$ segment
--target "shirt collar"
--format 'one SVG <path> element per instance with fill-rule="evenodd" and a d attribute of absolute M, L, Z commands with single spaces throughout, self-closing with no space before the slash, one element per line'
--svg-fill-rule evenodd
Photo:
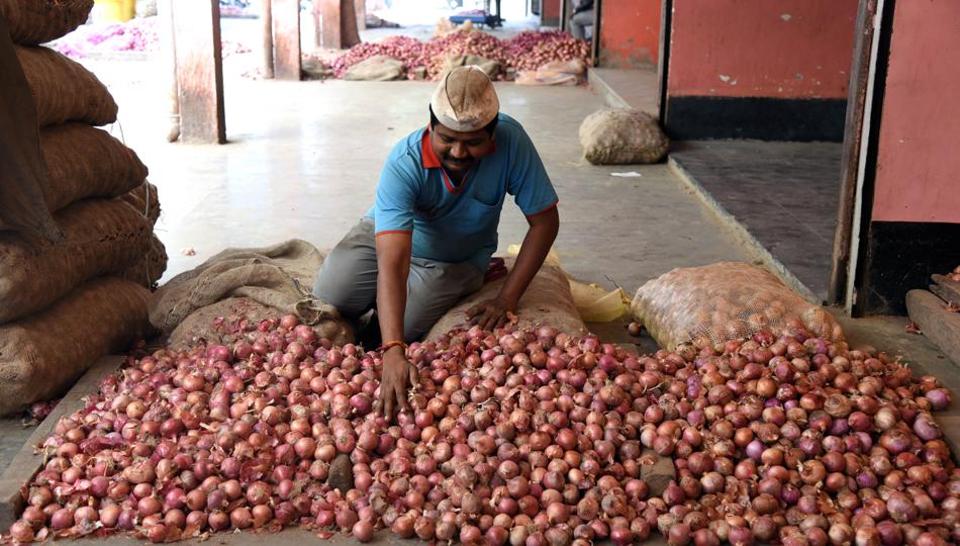
<path fill-rule="evenodd" d="M 425 169 L 441 168 L 442 166 L 439 159 L 435 154 L 430 143 L 430 132 L 429 127 L 423 133 L 421 145 L 422 165 Z"/>

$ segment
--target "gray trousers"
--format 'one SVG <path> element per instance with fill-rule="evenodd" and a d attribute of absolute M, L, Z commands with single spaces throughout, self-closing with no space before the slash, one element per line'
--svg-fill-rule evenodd
<path fill-rule="evenodd" d="M 377 287 L 377 261 L 373 221 L 362 219 L 337 245 L 323 263 L 315 284 L 314 293 L 319 299 L 336 307 L 345 318 L 355 321 L 375 307 Z M 404 338 L 408 343 L 422 338 L 437 321 L 444 314 L 464 297 L 480 289 L 483 285 L 485 273 L 469 263 L 448 263 L 412 257 L 407 286 L 407 298 L 404 316 Z"/>
<path fill-rule="evenodd" d="M 580 12 L 573 15 L 570 20 L 570 32 L 573 37 L 581 40 L 586 39 L 586 27 L 594 25 L 594 13 L 592 9 L 586 11 Z"/>

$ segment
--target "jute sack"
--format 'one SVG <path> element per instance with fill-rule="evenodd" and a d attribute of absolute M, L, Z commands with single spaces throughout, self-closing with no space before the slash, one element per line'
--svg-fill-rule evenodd
<path fill-rule="evenodd" d="M 128 281 L 106 277 L 90 281 L 71 293 L 46 310 L 23 319 L 0 326 L 0 414 L 10 414 L 34 402 L 57 397 L 102 356 L 126 350 L 133 341 L 145 337 L 148 332 L 147 309 L 149 293 L 146 289 Z"/>
<path fill-rule="evenodd" d="M 121 198 L 150 220 L 151 225 L 155 225 L 160 216 L 161 210 L 156 186 L 146 180 L 143 183 L 121 196 Z"/>
<path fill-rule="evenodd" d="M 349 329 L 333 307 L 315 298 L 312 293 L 313 280 L 326 257 L 311 244 L 302 240 L 293 239 L 270 247 L 243 249 L 228 249 L 214 256 L 193 270 L 182 273 L 163 286 L 154 294 L 150 312 L 151 323 L 165 333 L 171 333 L 191 316 L 194 331 L 209 323 L 208 317 L 222 316 L 222 310 L 206 311 L 195 320 L 192 315 L 229 298 L 247 298 L 263 307 L 257 311 L 269 314 L 260 318 L 290 313 L 297 314 L 304 323 L 314 326 L 323 326 L 329 322 L 334 323 L 330 330 Z"/>
<path fill-rule="evenodd" d="M 553 265 L 544 264 L 534 278 L 520 300 L 516 314 L 518 318 L 517 328 L 529 328 L 545 325 L 551 326 L 562 332 L 577 335 L 586 333 L 586 327 L 579 314 L 573 300 L 568 279 L 562 269 Z M 433 327 L 426 336 L 426 340 L 436 340 L 450 331 L 459 327 L 469 328 L 466 311 L 473 306 L 496 296 L 505 282 L 504 278 L 486 284 L 477 292 L 469 296 L 446 313 Z M 507 261 L 508 268 L 512 268 L 514 261 L 511 257 Z"/>
<path fill-rule="evenodd" d="M 50 41 L 61 37 L 72 31 L 86 21 L 94 4 L 94 0 L 0 0 L 0 16 L 6 19 L 9 27 L 11 39 L 15 43 L 26 45 L 34 45 Z"/>
<path fill-rule="evenodd" d="M 120 196 L 142 185 L 148 174 L 148 169 L 140 160 L 136 153 L 105 131 L 80 123 L 69 123 L 43 128 L 40 133 L 41 149 L 46 163 L 49 176 L 49 186 L 41 188 L 50 212 L 55 212 L 78 200 L 91 197 L 110 198 Z"/>
<path fill-rule="evenodd" d="M 38 125 L 42 127 L 59 124 L 69 121 L 77 121 L 96 126 L 105 125 L 116 121 L 118 107 L 104 85 L 90 72 L 78 63 L 49 48 L 39 47 L 16 46 L 15 50 L 35 101 L 37 113 Z"/>
<path fill-rule="evenodd" d="M 159 239 L 156 235 L 153 235 L 146 252 L 136 263 L 119 273 L 117 277 L 134 282 L 152 290 L 157 287 L 157 283 L 163 275 L 167 267 L 168 259 L 164 244 Z"/>
<path fill-rule="evenodd" d="M 264 319 L 281 316 L 276 308 L 264 305 L 249 297 L 232 297 L 201 308 L 190 315 L 175 328 L 167 340 L 167 344 L 172 347 L 195 345 L 200 342 L 228 344 L 236 340 L 234 334 L 246 324 L 255 325 Z M 326 338 L 336 345 L 341 345 L 353 342 L 353 331 L 344 321 L 334 319 L 337 315 L 331 314 L 329 320 L 320 320 L 314 326 L 320 338 Z"/>
<path fill-rule="evenodd" d="M 641 111 L 629 109 L 606 109 L 594 113 L 585 118 L 579 130 L 579 138 L 585 157 L 590 163 L 600 165 L 657 163 L 668 152 L 669 140 L 653 117 Z"/>
<path fill-rule="evenodd" d="M 12 233 L 0 232 L 0 303 L 0 324 L 25 316 L 45 308 L 91 278 L 121 272 L 141 258 L 148 247 L 152 229 L 146 218 L 126 202 L 117 200 L 84 200 L 68 207 L 54 216 L 64 233 L 65 239 L 58 243 L 35 245 Z"/>
<path fill-rule="evenodd" d="M 388 81 L 401 79 L 404 76 L 405 70 L 403 63 L 398 60 L 385 55 L 376 55 L 351 66 L 344 75 L 342 79 L 354 81 Z"/>

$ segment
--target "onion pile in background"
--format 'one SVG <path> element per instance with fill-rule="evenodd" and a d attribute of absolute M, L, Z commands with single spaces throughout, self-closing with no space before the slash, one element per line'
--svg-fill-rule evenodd
<path fill-rule="evenodd" d="M 499 62 L 503 67 L 518 70 L 534 70 L 549 62 L 581 59 L 586 63 L 590 54 L 590 45 L 585 41 L 577 40 L 565 32 L 557 31 L 525 31 L 507 40 L 500 40 L 490 34 L 475 30 L 458 30 L 425 42 L 408 37 L 390 37 L 380 42 L 362 43 L 355 46 L 334 60 L 331 65 L 334 75 L 339 78 L 353 65 L 376 55 L 386 55 L 403 62 L 408 71 L 425 67 L 428 79 L 437 79 L 442 73 L 447 58 L 463 55 L 475 55 Z"/>
<path fill-rule="evenodd" d="M 60 421 L 43 447 L 48 462 L 25 491 L 27 508 L 6 537 L 23 542 L 50 537 L 127 532 L 158 542 L 235 529 L 272 529 L 298 524 L 325 533 L 341 531 L 367 542 L 381 526 L 402 537 L 479 544 L 525 546 L 583 546 L 606 538 L 617 546 L 641 542 L 658 529 L 671 545 L 757 544 L 776 540 L 784 544 L 937 545 L 960 541 L 960 476 L 930 412 L 950 405 L 950 395 L 931 377 L 912 378 L 910 370 L 884 354 L 829 343 L 800 332 L 778 339 L 766 333 L 700 351 L 689 347 L 639 357 L 592 337 L 576 338 L 548 327 L 514 332 L 454 331 L 438 342 L 411 345 L 407 355 L 420 368 L 420 384 L 409 396 L 413 409 L 390 427 L 372 411 L 379 384 L 380 355 L 351 345 L 334 347 L 289 315 L 238 333 L 235 343 L 180 351 L 162 350 L 139 359 L 105 381 L 83 409 Z M 677 478 L 656 498 L 639 476 L 650 450 L 674 461 Z M 325 483 L 337 454 L 349 454 L 356 489 L 332 492 Z"/>

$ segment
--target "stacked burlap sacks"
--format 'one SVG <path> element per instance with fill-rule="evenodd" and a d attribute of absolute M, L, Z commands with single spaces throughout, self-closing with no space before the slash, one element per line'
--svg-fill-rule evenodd
<path fill-rule="evenodd" d="M 0 17 L 5 18 L 36 109 L 41 152 L 47 176 L 29 191 L 40 194 L 64 236 L 59 242 L 42 242 L 0 225 L 0 414 L 9 414 L 33 402 L 58 396 L 103 355 L 127 350 L 132 342 L 149 334 L 148 309 L 150 290 L 166 266 L 166 254 L 152 230 L 159 213 L 156 189 L 146 181 L 147 169 L 132 150 L 103 130 L 95 127 L 116 122 L 117 105 L 101 82 L 79 64 L 38 44 L 60 37 L 86 20 L 93 0 L 0 0 Z"/>
<path fill-rule="evenodd" d="M 176 276 L 155 292 L 150 305 L 150 320 L 153 326 L 169 336 L 167 342 L 173 347 L 205 341 L 212 343 L 230 343 L 244 324 L 254 324 L 264 319 L 285 314 L 296 314 L 302 322 L 314 326 L 320 336 L 338 345 L 353 341 L 353 331 L 333 307 L 314 298 L 312 291 L 314 280 L 326 256 L 308 242 L 294 239 L 273 246 L 247 249 L 228 249 L 214 256 L 196 268 Z"/>

